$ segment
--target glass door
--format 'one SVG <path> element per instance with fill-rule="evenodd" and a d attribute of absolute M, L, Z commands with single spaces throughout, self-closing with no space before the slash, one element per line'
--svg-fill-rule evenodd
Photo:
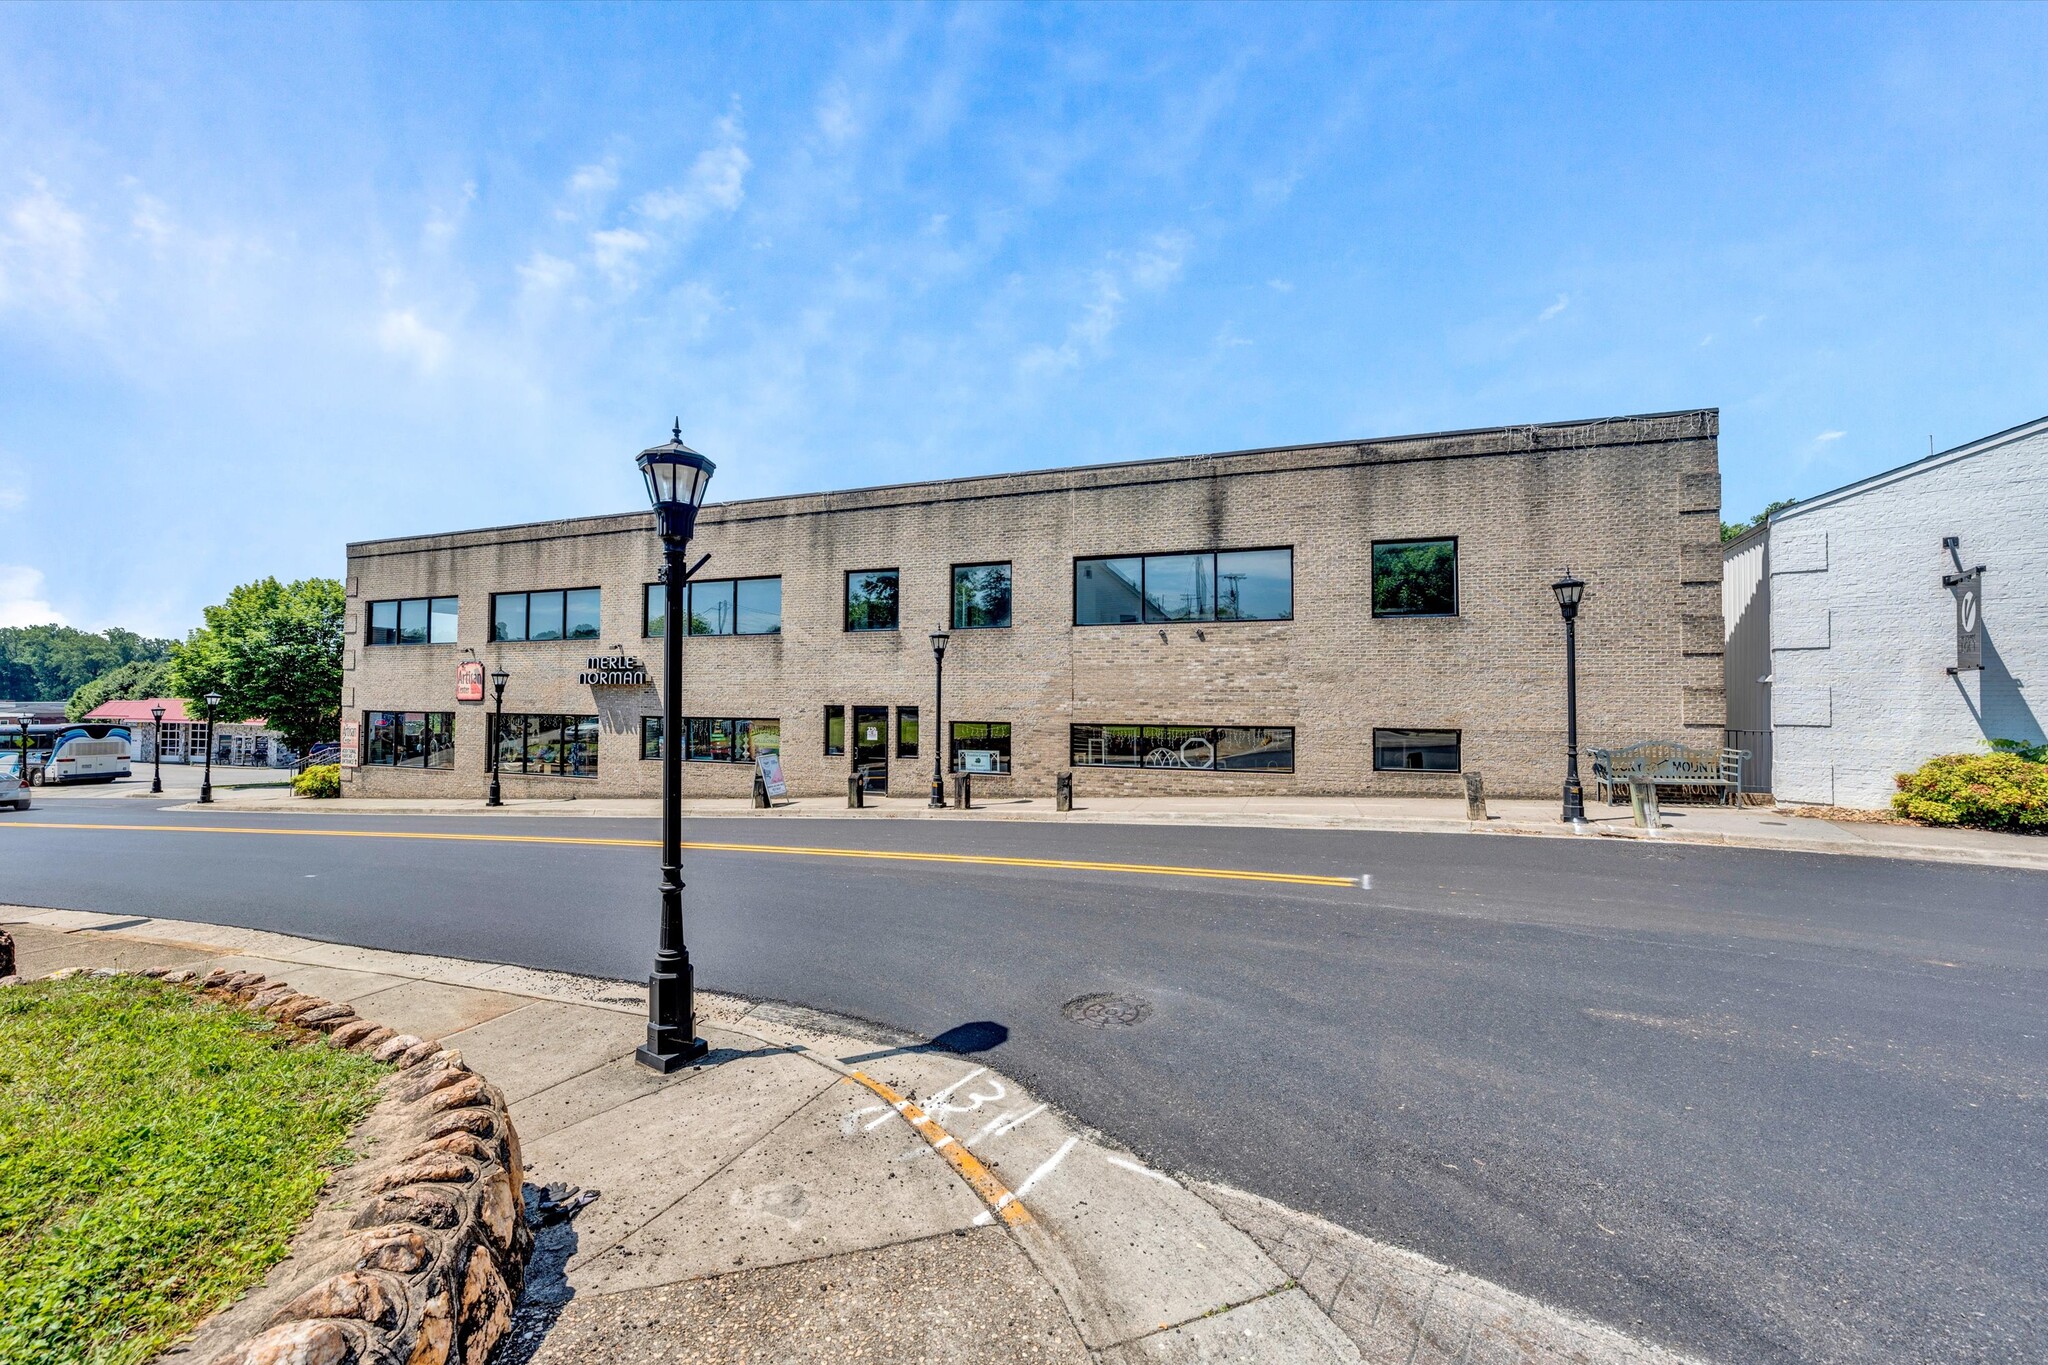
<path fill-rule="evenodd" d="M 853 711 L 853 769 L 863 777 L 863 791 L 886 795 L 888 781 L 888 708 L 884 706 L 854 706 Z"/>

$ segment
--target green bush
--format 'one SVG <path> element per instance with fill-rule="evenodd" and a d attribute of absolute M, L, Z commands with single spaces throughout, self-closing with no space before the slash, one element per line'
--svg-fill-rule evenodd
<path fill-rule="evenodd" d="M 2006 751 L 1983 754 L 1954 754 L 1933 758 L 1916 771 L 1897 775 L 1898 792 L 1892 802 L 1895 813 L 1930 824 L 1951 826 L 1958 825 L 2015 832 L 2048 833 L 2048 766 Z"/>
<path fill-rule="evenodd" d="M 340 795 L 339 764 L 311 765 L 293 779 L 293 790 L 300 796 L 318 798 L 334 798 Z"/>

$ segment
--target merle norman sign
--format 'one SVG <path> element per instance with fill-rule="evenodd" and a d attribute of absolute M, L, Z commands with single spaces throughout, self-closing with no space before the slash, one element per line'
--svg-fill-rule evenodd
<path fill-rule="evenodd" d="M 649 676 L 642 662 L 634 657 L 620 655 L 608 657 L 598 656 L 586 658 L 586 668 L 579 673 L 579 684 L 590 686 L 645 687 L 651 685 Z"/>

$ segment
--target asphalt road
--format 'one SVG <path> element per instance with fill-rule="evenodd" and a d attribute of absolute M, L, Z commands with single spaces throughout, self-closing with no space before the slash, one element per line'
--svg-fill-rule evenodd
<path fill-rule="evenodd" d="M 730 843 L 1014 856 L 1371 877 L 1370 889 L 1055 868 L 717 851 L 688 854 L 689 937 L 703 986 L 857 1015 L 930 1036 L 978 1020 L 1010 1030 L 988 1059 L 1161 1166 L 1230 1182 L 1673 1346 L 1725 1361 L 2021 1361 L 2048 1355 L 2048 875 L 1900 861 L 1585 841 L 1174 827 L 769 818 L 696 821 L 685 838 Z M 636 845 L 148 832 L 142 824 L 641 840 L 655 835 L 650 820 L 194 815 L 143 802 L 51 799 L 28 814 L 0 813 L 0 902 L 203 919 L 401 950 L 437 952 L 624 978 L 645 975 L 654 931 L 656 854 Z M 1134 1027 L 1093 1028 L 1063 1017 L 1061 1004 L 1097 991 L 1137 997 L 1151 1012 Z"/>

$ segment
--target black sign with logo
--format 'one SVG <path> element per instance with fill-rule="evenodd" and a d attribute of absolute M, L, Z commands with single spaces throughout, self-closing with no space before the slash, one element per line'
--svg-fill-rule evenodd
<path fill-rule="evenodd" d="M 1982 579 L 1983 567 L 1979 566 L 1965 573 L 1951 576 L 1949 582 L 1955 600 L 1956 614 L 1956 672 L 1980 670 L 1983 666 L 1982 615 Z"/>

